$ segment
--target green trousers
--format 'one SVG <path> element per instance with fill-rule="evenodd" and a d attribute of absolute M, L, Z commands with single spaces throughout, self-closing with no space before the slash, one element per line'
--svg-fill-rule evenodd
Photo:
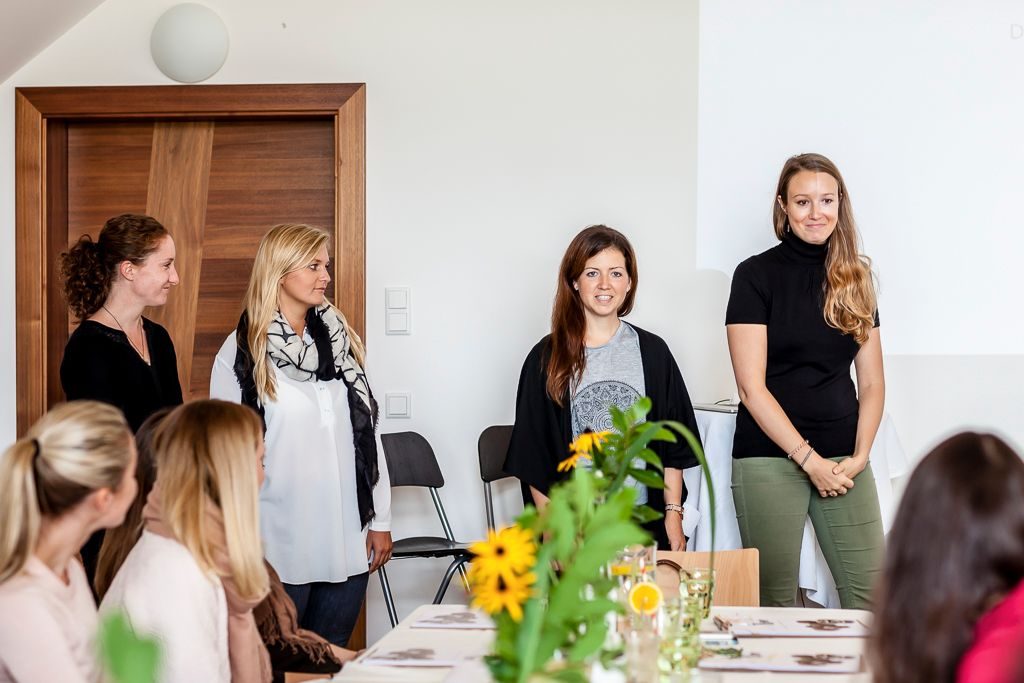
<path fill-rule="evenodd" d="M 821 498 L 806 474 L 790 460 L 777 457 L 753 457 L 733 460 L 732 489 L 743 547 L 759 549 L 760 577 L 760 598 L 762 606 L 793 606 L 797 593 L 800 548 L 805 518 L 810 516 L 818 542 L 832 574 L 843 608 L 870 609 L 873 584 L 881 570 L 884 539 L 877 493 L 870 464 L 854 480 L 855 486 L 842 496 Z M 844 458 L 832 458 L 836 463 Z"/>

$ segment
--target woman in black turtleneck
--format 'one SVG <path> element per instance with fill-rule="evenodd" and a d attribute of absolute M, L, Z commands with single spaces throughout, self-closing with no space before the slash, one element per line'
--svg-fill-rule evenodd
<path fill-rule="evenodd" d="M 868 457 L 883 412 L 884 380 L 876 301 L 869 261 L 858 253 L 858 236 L 846 187 L 837 167 L 822 155 L 806 154 L 790 158 L 782 170 L 773 209 L 775 232 L 781 244 L 740 264 L 735 271 L 726 319 L 729 346 L 741 401 L 733 449 L 733 491 L 743 545 L 760 550 L 761 604 L 791 606 L 796 598 L 799 557 L 804 518 L 810 517 L 844 608 L 869 608 L 871 587 L 881 567 L 883 536 L 879 506 Z M 851 362 L 857 369 L 857 390 L 850 376 Z"/>

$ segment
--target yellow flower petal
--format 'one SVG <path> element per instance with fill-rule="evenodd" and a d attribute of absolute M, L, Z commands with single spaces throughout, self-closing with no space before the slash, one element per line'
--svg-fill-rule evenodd
<path fill-rule="evenodd" d="M 570 444 L 570 451 L 575 454 L 582 454 L 587 455 L 591 453 L 595 450 L 600 450 L 602 445 L 613 432 L 607 430 L 599 432 L 587 431 L 579 435 L 577 439 Z"/>
<path fill-rule="evenodd" d="M 470 570 L 471 582 L 487 581 L 499 575 L 510 581 L 513 576 L 525 573 L 532 568 L 536 560 L 536 546 L 532 532 L 517 526 L 511 526 L 499 531 L 489 530 L 487 539 L 473 544 L 469 550 L 475 555 Z"/>

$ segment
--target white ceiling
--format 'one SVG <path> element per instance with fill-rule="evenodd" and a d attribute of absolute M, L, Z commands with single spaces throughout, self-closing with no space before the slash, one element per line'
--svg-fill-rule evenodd
<path fill-rule="evenodd" d="M 19 69 L 104 1 L 102 0 L 0 0 L 0 83 L 4 82 Z"/>

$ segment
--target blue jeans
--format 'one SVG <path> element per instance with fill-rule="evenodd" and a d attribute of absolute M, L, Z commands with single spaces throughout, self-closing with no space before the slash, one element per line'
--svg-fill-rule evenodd
<path fill-rule="evenodd" d="M 365 573 L 350 577 L 347 581 L 340 583 L 317 582 L 297 585 L 284 583 L 283 587 L 297 608 L 299 626 L 314 632 L 333 644 L 343 647 L 347 645 L 365 597 L 369 573 Z"/>

